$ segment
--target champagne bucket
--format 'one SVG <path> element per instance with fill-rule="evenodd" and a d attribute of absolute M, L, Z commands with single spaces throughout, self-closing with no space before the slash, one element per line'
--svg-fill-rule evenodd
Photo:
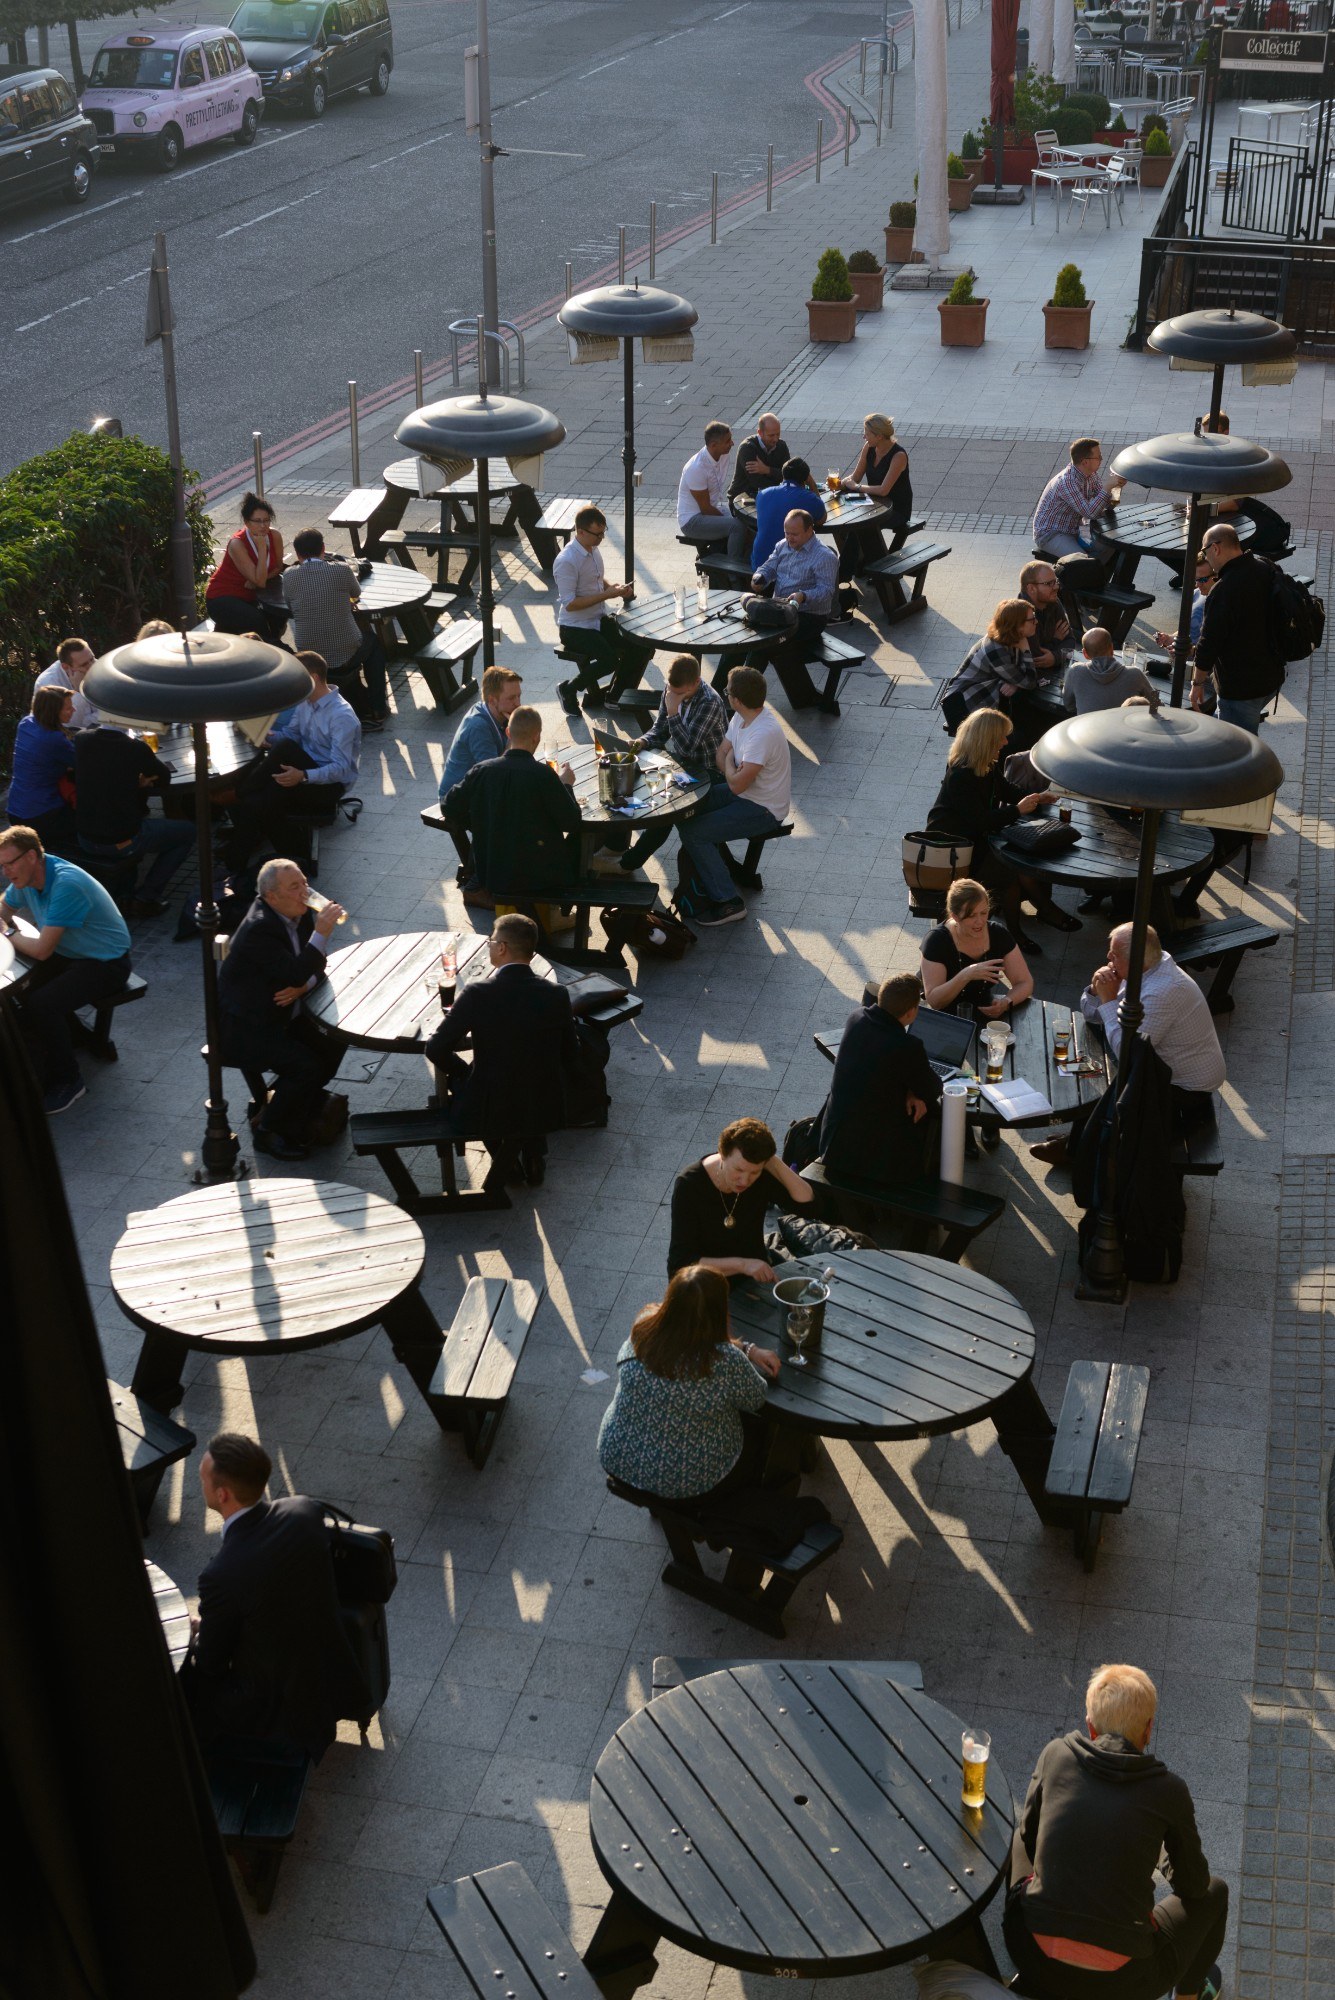
<path fill-rule="evenodd" d="M 639 779 L 639 766 L 637 757 L 633 753 L 617 752 L 604 752 L 598 758 L 598 786 L 600 803 L 607 806 L 621 805 L 633 794 Z"/>
<path fill-rule="evenodd" d="M 773 1287 L 773 1295 L 779 1307 L 781 1331 L 786 1332 L 788 1313 L 796 1308 L 808 1311 L 812 1314 L 812 1329 L 807 1343 L 808 1349 L 813 1350 L 820 1346 L 824 1322 L 825 1307 L 830 1295 L 828 1288 L 804 1275 L 779 1280 Z"/>

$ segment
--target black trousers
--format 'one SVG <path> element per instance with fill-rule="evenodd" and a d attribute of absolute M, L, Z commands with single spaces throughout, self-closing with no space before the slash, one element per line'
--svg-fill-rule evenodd
<path fill-rule="evenodd" d="M 598 692 L 602 681 L 610 677 L 611 684 L 607 691 L 613 698 L 625 689 L 638 685 L 649 655 L 626 645 L 615 618 L 604 615 L 597 629 L 558 625 L 560 647 L 579 663 L 572 685 L 576 691 Z"/>
<path fill-rule="evenodd" d="M 377 631 L 373 627 L 365 633 L 356 651 L 328 676 L 330 681 L 349 702 L 361 720 L 384 717 L 387 707 L 387 665 L 385 653 Z"/>
<path fill-rule="evenodd" d="M 235 635 L 253 634 L 270 643 L 281 643 L 291 615 L 283 607 L 266 605 L 239 597 L 225 596 L 206 600 L 206 610 L 217 631 Z"/>
<path fill-rule="evenodd" d="M 311 758 L 297 743 L 282 741 L 270 746 L 261 760 L 244 775 L 231 810 L 232 828 L 222 851 L 231 871 L 243 870 L 255 849 L 266 840 L 280 851 L 287 841 L 286 824 L 292 816 L 317 817 L 334 810 L 346 787 L 341 784 L 317 783 L 283 786 L 277 782 L 275 772 L 282 766 L 310 768 Z"/>
<path fill-rule="evenodd" d="M 297 1143 L 303 1142 L 308 1127 L 320 1110 L 325 1087 L 337 1073 L 341 1051 L 301 1014 L 279 1026 L 252 1025 L 235 1016 L 224 1016 L 221 1035 L 222 1061 L 231 1067 L 275 1072 L 276 1080 L 272 1096 L 261 1121 L 263 1127 Z"/>
<path fill-rule="evenodd" d="M 1020 1976 L 1021 1991 L 1040 2000 L 1158 2000 L 1172 1989 L 1195 1995 L 1221 1954 L 1227 1927 L 1228 1885 L 1212 1875 L 1204 1896 L 1187 1906 L 1178 1896 L 1170 1896 L 1154 1906 L 1155 1946 L 1152 1956 L 1131 1960 L 1119 1970 L 1097 1972 L 1052 1959 L 1035 1944 L 1026 1916 L 1023 1879 L 1033 1870 L 1018 1831 L 1012 1847 L 1011 1875 L 1014 1886 L 1009 1890 L 1002 1924 L 1006 1946 Z"/>
<path fill-rule="evenodd" d="M 799 610 L 797 627 L 791 632 L 778 634 L 771 640 L 746 653 L 744 664 L 763 669 L 772 665 L 793 709 L 815 706 L 821 698 L 810 676 L 808 662 L 820 645 L 828 620 Z"/>
<path fill-rule="evenodd" d="M 69 1017 L 76 1009 L 107 998 L 123 989 L 131 971 L 129 953 L 110 959 L 76 959 L 55 954 L 46 960 L 33 963 L 21 989 L 21 1017 L 44 1088 L 50 1089 L 79 1075 L 70 1035 Z"/>

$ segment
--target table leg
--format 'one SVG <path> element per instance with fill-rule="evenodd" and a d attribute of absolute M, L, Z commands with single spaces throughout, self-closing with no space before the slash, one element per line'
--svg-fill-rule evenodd
<path fill-rule="evenodd" d="M 651 1925 L 634 1902 L 621 1889 L 613 1888 L 609 1903 L 582 1958 L 585 1965 L 608 2000 L 628 2000 L 640 1986 L 648 1984 L 658 1970 L 654 1950 L 662 1934 Z"/>
<path fill-rule="evenodd" d="M 926 1949 L 927 1960 L 944 1960 L 963 1963 L 1001 1982 L 1001 1974 L 980 1918 L 972 1912 L 967 1918 L 932 1937 Z"/>
<path fill-rule="evenodd" d="M 1040 1520 L 1047 1525 L 1065 1525 L 1068 1518 L 1061 1503 L 1052 1500 L 1044 1493 L 1055 1428 L 1029 1376 L 1004 1395 L 991 1413 L 1000 1446 L 1014 1466 Z"/>
<path fill-rule="evenodd" d="M 132 1392 L 166 1416 L 183 1400 L 184 1390 L 181 1378 L 182 1346 L 176 1339 L 158 1330 L 145 1333 L 131 1385 Z"/>
<path fill-rule="evenodd" d="M 431 1405 L 430 1386 L 440 1362 L 444 1344 L 444 1334 L 418 1287 L 414 1287 L 382 1313 L 382 1324 L 389 1338 L 395 1357 L 407 1370 L 424 1399 Z"/>

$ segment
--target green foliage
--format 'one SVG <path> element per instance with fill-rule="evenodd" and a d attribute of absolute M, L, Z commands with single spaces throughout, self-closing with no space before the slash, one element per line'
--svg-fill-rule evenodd
<path fill-rule="evenodd" d="M 1129 129 L 1123 113 L 1119 110 L 1109 126 L 1104 129 L 1114 133 L 1123 134 L 1128 133 Z"/>
<path fill-rule="evenodd" d="M 1209 37 L 1207 36 L 1201 39 L 1192 58 L 1192 66 L 1202 66 L 1207 63 L 1210 49 Z"/>
<path fill-rule="evenodd" d="M 1017 79 L 1014 98 L 1013 129 L 1023 135 L 1032 135 L 1036 130 L 1052 128 L 1056 114 L 1064 100 L 1064 89 L 1050 74 L 1029 71 Z"/>
<path fill-rule="evenodd" d="M 69 19 L 90 21 L 125 12 L 124 0 L 0 0 L 0 42 L 19 41 L 26 33 L 44 26 L 49 29 L 61 26 Z M 29 48 L 29 59 L 36 63 L 36 45 Z"/>
<path fill-rule="evenodd" d="M 977 135 L 972 131 L 966 131 L 961 142 L 960 155 L 964 161 L 978 161 L 981 157 L 981 149 Z"/>
<path fill-rule="evenodd" d="M 1107 129 L 1111 108 L 1109 101 L 1102 93 L 1094 92 L 1083 93 L 1071 92 L 1064 99 L 1064 108 L 1068 110 L 1079 110 L 1089 113 L 1096 131 Z"/>
<path fill-rule="evenodd" d="M 902 229 L 916 227 L 916 202 L 902 201 L 891 204 L 889 211 L 889 223 L 891 227 Z"/>
<path fill-rule="evenodd" d="M 1144 154 L 1146 158 L 1159 158 L 1171 156 L 1171 146 L 1166 130 L 1154 129 L 1145 137 Z"/>
<path fill-rule="evenodd" d="M 851 301 L 853 294 L 848 263 L 842 251 L 834 247 L 826 249 L 819 258 L 817 274 L 812 287 L 811 296 L 813 300 L 827 302 Z"/>
<path fill-rule="evenodd" d="M 1094 123 L 1089 113 L 1078 109 L 1071 109 L 1064 106 L 1055 115 L 1054 126 L 1059 143 L 1064 146 L 1088 144 L 1093 139 Z"/>
<path fill-rule="evenodd" d="M 945 302 L 951 305 L 965 305 L 974 303 L 974 276 L 970 270 L 957 275 Z"/>
<path fill-rule="evenodd" d="M 967 178 L 966 170 L 963 161 L 960 156 L 951 152 L 947 157 L 947 179 L 957 181 Z"/>
<path fill-rule="evenodd" d="M 875 274 L 882 270 L 881 260 L 869 249 L 859 249 L 848 258 L 848 269 L 850 273 Z"/>
<path fill-rule="evenodd" d="M 1167 132 L 1167 124 L 1163 116 L 1157 112 L 1148 112 L 1142 122 L 1141 131 L 1142 137 L 1147 137 L 1153 131 Z"/>
<path fill-rule="evenodd" d="M 29 707 L 32 671 L 50 660 L 60 639 L 78 633 L 99 653 L 130 640 L 140 625 L 151 617 L 173 617 L 170 550 L 173 498 L 171 467 L 166 453 L 133 436 L 120 439 L 75 433 L 60 447 L 25 462 L 0 481 L 0 720 L 13 724 Z M 212 566 L 212 530 L 194 472 L 187 472 L 188 514 L 194 542 L 198 602 Z"/>
<path fill-rule="evenodd" d="M 1085 307 L 1088 303 L 1080 269 L 1071 261 L 1060 268 L 1054 284 L 1051 302 L 1053 306 L 1063 308 Z"/>

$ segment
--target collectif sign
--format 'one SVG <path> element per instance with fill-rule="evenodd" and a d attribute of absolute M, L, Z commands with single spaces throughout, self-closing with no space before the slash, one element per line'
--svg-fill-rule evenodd
<path fill-rule="evenodd" d="M 1322 74 L 1327 68 L 1329 38 L 1326 34 L 1240 29 L 1230 29 L 1222 32 L 1218 67 L 1222 70 L 1262 69 L 1268 72 Z"/>

